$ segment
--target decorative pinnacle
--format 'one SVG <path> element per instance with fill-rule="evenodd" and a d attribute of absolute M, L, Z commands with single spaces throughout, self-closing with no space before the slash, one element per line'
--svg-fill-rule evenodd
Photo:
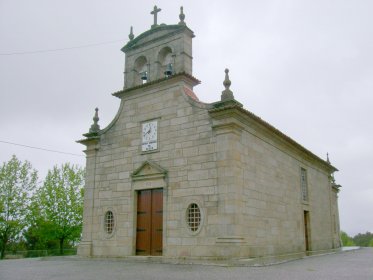
<path fill-rule="evenodd" d="M 129 36 L 128 36 L 130 40 L 133 40 L 134 38 L 133 30 L 133 26 L 130 27 L 130 32 Z"/>
<path fill-rule="evenodd" d="M 231 82 L 229 78 L 229 69 L 225 69 L 225 79 L 223 83 L 225 89 L 223 92 L 222 90 L 221 101 L 232 100 L 234 99 L 233 92 L 229 89 L 231 84 Z"/>
<path fill-rule="evenodd" d="M 332 172 L 329 177 L 331 182 L 331 183 L 335 185 L 335 180 L 334 175 Z M 328 164 L 331 164 L 329 157 L 329 155 L 327 152 L 327 160 L 326 160 Z"/>
<path fill-rule="evenodd" d="M 180 7 L 180 12 L 179 16 L 180 22 L 177 24 L 182 25 L 186 25 L 185 21 L 184 23 L 185 15 L 183 12 L 183 6 Z"/>
<path fill-rule="evenodd" d="M 151 11 L 151 14 L 154 15 L 154 23 L 151 27 L 151 28 L 155 28 L 158 24 L 157 23 L 157 16 L 158 12 L 159 12 L 162 10 L 155 5 L 153 11 Z"/>
<path fill-rule="evenodd" d="M 89 132 L 90 133 L 95 133 L 99 132 L 100 128 L 100 126 L 98 124 L 99 119 L 98 114 L 98 108 L 95 109 L 95 114 L 93 118 L 94 123 L 92 124 L 90 129 Z"/>

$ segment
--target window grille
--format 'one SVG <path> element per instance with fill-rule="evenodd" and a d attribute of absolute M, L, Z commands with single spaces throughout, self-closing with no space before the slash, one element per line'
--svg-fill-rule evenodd
<path fill-rule="evenodd" d="M 196 203 L 192 203 L 188 206 L 187 211 L 187 222 L 189 229 L 193 232 L 199 231 L 197 230 L 199 229 L 201 222 L 201 212 L 199 207 Z"/>
<path fill-rule="evenodd" d="M 113 232 L 114 228 L 114 216 L 112 211 L 107 211 L 105 215 L 105 229 L 107 234 L 111 234 Z"/>

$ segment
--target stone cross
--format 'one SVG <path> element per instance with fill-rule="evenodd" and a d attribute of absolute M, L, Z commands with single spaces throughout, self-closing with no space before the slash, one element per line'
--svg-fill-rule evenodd
<path fill-rule="evenodd" d="M 158 8 L 157 7 L 155 4 L 153 11 L 151 11 L 151 14 L 154 15 L 154 24 L 151 26 L 152 28 L 157 26 L 157 13 L 161 11 L 161 10 L 162 9 Z"/>

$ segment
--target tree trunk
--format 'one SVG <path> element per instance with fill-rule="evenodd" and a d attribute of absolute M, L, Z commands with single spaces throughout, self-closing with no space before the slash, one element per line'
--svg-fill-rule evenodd
<path fill-rule="evenodd" d="M 0 259 L 4 259 L 5 255 L 5 253 L 6 245 L 7 241 L 3 239 L 1 241 L 0 239 L 1 245 L 0 249 L 1 247 L 0 254 Z"/>
<path fill-rule="evenodd" d="M 4 259 L 5 255 L 4 256 L 5 252 L 5 248 L 2 247 L 1 250 L 0 255 L 0 259 Z"/>
<path fill-rule="evenodd" d="M 0 241 L 0 259 L 4 259 L 5 255 L 6 246 L 8 242 L 8 229 L 6 229 L 4 233 L 2 235 Z"/>
<path fill-rule="evenodd" d="M 64 238 L 60 238 L 60 255 L 63 255 L 63 248 L 64 242 Z"/>

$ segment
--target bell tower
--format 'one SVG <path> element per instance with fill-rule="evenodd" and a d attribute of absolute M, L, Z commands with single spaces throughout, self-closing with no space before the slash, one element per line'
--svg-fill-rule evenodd
<path fill-rule="evenodd" d="M 132 26 L 130 30 L 129 39 L 127 44 L 121 49 L 125 54 L 124 85 L 124 89 L 128 89 L 134 87 L 150 82 L 170 77 L 174 75 L 185 73 L 192 76 L 192 39 L 194 35 L 193 31 L 188 28 L 184 20 L 185 16 L 183 12 L 183 7 L 180 8 L 179 23 L 170 25 L 162 24 L 158 24 L 158 13 L 162 10 L 155 5 L 151 13 L 155 19 L 149 30 L 135 37 Z"/>

